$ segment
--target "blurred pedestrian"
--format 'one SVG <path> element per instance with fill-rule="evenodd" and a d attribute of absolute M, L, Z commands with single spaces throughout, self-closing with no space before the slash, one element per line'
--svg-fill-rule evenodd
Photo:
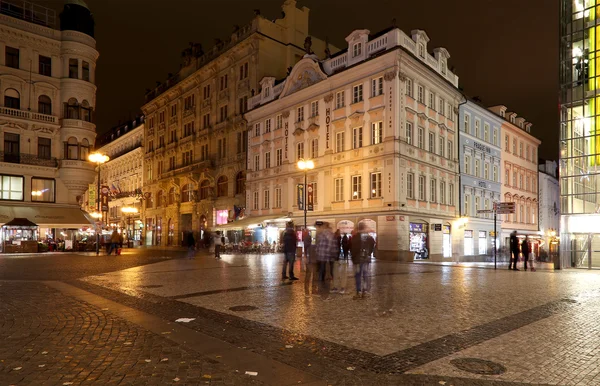
<path fill-rule="evenodd" d="M 192 232 L 188 232 L 186 236 L 186 242 L 188 249 L 188 259 L 192 259 L 194 257 L 195 251 L 195 240 Z"/>
<path fill-rule="evenodd" d="M 293 228 L 291 223 L 288 223 L 283 235 L 284 253 L 284 261 L 282 271 L 282 280 L 290 279 L 291 280 L 299 280 L 294 275 L 294 267 L 296 251 L 297 246 L 296 235 Z M 289 278 L 286 274 L 286 270 L 288 267 L 289 264 Z"/>
<path fill-rule="evenodd" d="M 316 256 L 316 246 L 312 244 L 312 238 L 309 231 L 307 231 L 303 239 L 305 252 L 305 279 L 304 286 L 305 296 L 309 297 L 312 288 L 312 294 L 317 294 L 318 270 L 318 262 Z M 320 229 L 317 231 L 320 232 Z"/>
<path fill-rule="evenodd" d="M 120 236 L 116 229 L 114 229 L 111 235 L 110 240 L 110 244 L 108 252 L 108 255 L 111 255 L 112 251 L 115 250 L 115 255 L 117 255 L 117 249 L 119 244 L 120 238 Z"/>
<path fill-rule="evenodd" d="M 352 238 L 351 253 L 352 260 L 354 267 L 356 286 L 356 294 L 353 299 L 359 299 L 364 298 L 367 293 L 370 289 L 369 287 L 368 274 L 370 257 L 373 252 L 375 243 L 373 237 L 366 233 L 364 227 L 364 223 L 359 223 L 358 230 Z"/>
<path fill-rule="evenodd" d="M 341 245 L 342 243 L 342 249 L 344 260 L 346 261 L 348 260 L 348 256 L 350 249 L 350 238 L 349 238 L 347 233 L 346 232 L 342 238 Z"/>
<path fill-rule="evenodd" d="M 519 244 L 517 236 L 517 232 L 515 229 L 510 235 L 510 252 L 511 256 L 509 256 L 509 271 L 512 267 L 513 270 L 519 270 L 517 267 L 518 260 L 519 254 Z"/>
<path fill-rule="evenodd" d="M 530 244 L 528 237 L 527 235 L 523 241 L 522 240 L 521 247 L 521 251 L 523 255 L 524 263 L 524 270 L 527 271 L 528 267 L 528 262 L 531 249 Z M 533 271 L 534 270 L 533 266 L 533 261 L 531 265 Z"/>
<path fill-rule="evenodd" d="M 215 258 L 217 259 L 221 259 L 220 253 L 221 249 L 221 246 L 224 244 L 223 239 L 221 236 L 221 232 L 219 231 L 217 231 L 215 236 L 214 238 L 215 254 Z"/>
<path fill-rule="evenodd" d="M 324 300 L 329 300 L 329 292 L 330 282 L 333 275 L 331 271 L 332 263 L 336 255 L 339 259 L 339 245 L 335 236 L 334 235 L 328 222 L 322 222 L 322 230 L 317 235 L 316 246 L 317 244 L 317 259 L 319 263 L 319 293 Z"/>

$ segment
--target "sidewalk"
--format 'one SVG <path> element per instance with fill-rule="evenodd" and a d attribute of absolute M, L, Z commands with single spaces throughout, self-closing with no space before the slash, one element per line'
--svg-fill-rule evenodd
<path fill-rule="evenodd" d="M 450 262 L 452 261 L 445 262 L 441 262 L 422 260 L 415 260 L 414 263 L 417 264 L 429 265 L 448 266 L 462 267 L 475 268 L 479 268 L 494 269 L 494 262 Z M 553 263 L 543 262 L 536 262 L 534 266 L 536 270 L 553 271 L 554 267 Z M 504 261 L 497 261 L 497 269 L 508 269 L 508 262 Z M 518 264 L 518 268 L 523 271 L 523 262 L 520 261 Z"/>

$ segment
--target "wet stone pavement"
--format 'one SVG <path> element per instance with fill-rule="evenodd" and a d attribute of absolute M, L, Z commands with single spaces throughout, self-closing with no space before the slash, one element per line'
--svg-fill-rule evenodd
<path fill-rule="evenodd" d="M 296 264 L 297 282 L 281 281 L 281 255 L 226 255 L 219 262 L 202 253 L 188 261 L 180 251 L 160 251 L 136 250 L 116 261 L 96 261 L 72 255 L 71 264 L 62 278 L 58 270 L 28 272 L 31 281 L 12 281 L 26 264 L 35 264 L 40 259 L 0 261 L 0 313 L 0 384 L 191 384 L 237 385 L 256 384 L 291 385 L 425 385 L 600 384 L 600 336 L 596 322 L 600 307 L 600 275 L 589 271 L 532 272 L 381 262 L 371 263 L 369 296 L 354 301 L 353 266 L 341 264 L 333 274 L 346 279 L 346 294 L 307 294 L 303 284 L 304 274 Z M 189 318 L 188 323 L 173 323 L 177 318 Z M 256 370 L 257 376 L 244 374 Z"/>

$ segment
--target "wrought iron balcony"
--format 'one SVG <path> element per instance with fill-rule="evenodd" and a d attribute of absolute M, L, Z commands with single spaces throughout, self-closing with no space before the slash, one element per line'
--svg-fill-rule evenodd
<path fill-rule="evenodd" d="M 32 165 L 50 167 L 57 167 L 58 165 L 57 159 L 52 157 L 48 158 L 42 157 L 37 156 L 39 155 L 20 153 L 12 153 L 0 152 L 0 162 Z"/>

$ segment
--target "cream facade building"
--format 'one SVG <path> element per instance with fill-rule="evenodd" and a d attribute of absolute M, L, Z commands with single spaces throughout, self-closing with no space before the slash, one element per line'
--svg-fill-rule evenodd
<path fill-rule="evenodd" d="M 436 47 L 432 56 L 427 49 L 429 39 L 424 31 L 416 30 L 409 36 L 396 27 L 373 36 L 366 30 L 356 30 L 346 37 L 347 49 L 323 61 L 308 53 L 282 82 L 275 76 L 262 78 L 260 93 L 250 100 L 247 116 L 249 135 L 247 197 L 247 208 L 250 214 L 245 231 L 259 241 L 266 236 L 269 241 L 288 218 L 293 220 L 298 230 L 303 227 L 303 195 L 304 173 L 297 168 L 300 159 L 313 159 L 316 168 L 307 172 L 308 192 L 308 226 L 318 220 L 328 221 L 343 233 L 348 233 L 361 222 L 377 238 L 377 258 L 409 261 L 416 257 L 440 259 L 452 256 L 452 227 L 458 212 L 456 197 L 458 185 L 456 118 L 461 95 L 457 88 L 459 78 L 447 68 L 448 51 Z"/>
<path fill-rule="evenodd" d="M 512 231 L 516 230 L 520 239 L 529 236 L 532 240 L 533 252 L 537 254 L 541 238 L 539 233 L 538 160 L 538 149 L 541 142 L 531 134 L 531 123 L 526 121 L 523 117 L 519 117 L 516 113 L 507 111 L 507 107 L 499 105 L 488 109 L 503 119 L 501 128 L 502 144 L 502 152 L 501 156 L 503 177 L 502 181 L 501 196 L 502 202 L 514 202 L 516 212 L 512 214 L 498 215 L 502 220 L 502 231 L 499 246 L 509 247 L 509 236 Z"/>
<path fill-rule="evenodd" d="M 79 208 L 78 201 L 94 178 L 94 165 L 86 160 L 96 136 L 93 114 L 96 100 L 95 72 L 98 53 L 94 36 L 94 22 L 90 11 L 82 1 L 68 1 L 60 18 L 60 30 L 57 25 L 58 19 L 52 10 L 23 1 L 13 0 L 10 7 L 3 7 L 0 11 L 0 131 L 0 139 L 4 144 L 0 159 L 0 225 L 17 218 L 25 218 L 40 226 L 40 238 L 52 237 L 68 239 L 74 237 L 74 230 L 91 224 Z M 5 233 L 4 239 L 14 237 Z"/>
<path fill-rule="evenodd" d="M 219 41 L 206 53 L 196 45 L 185 51 L 184 65 L 178 73 L 147 95 L 147 102 L 142 109 L 146 117 L 145 134 L 145 159 L 144 194 L 150 198 L 144 201 L 144 218 L 148 245 L 179 245 L 185 232 L 202 232 L 243 216 L 246 203 L 245 195 L 247 131 L 243 114 L 246 110 L 248 101 L 259 88 L 259 81 L 268 74 L 281 78 L 302 57 L 305 40 L 308 35 L 309 8 L 298 9 L 294 0 L 286 0 L 282 7 L 284 17 L 271 21 L 258 14 L 250 24 L 234 31 L 226 41 Z M 314 50 L 323 53 L 327 43 L 312 37 Z"/>

